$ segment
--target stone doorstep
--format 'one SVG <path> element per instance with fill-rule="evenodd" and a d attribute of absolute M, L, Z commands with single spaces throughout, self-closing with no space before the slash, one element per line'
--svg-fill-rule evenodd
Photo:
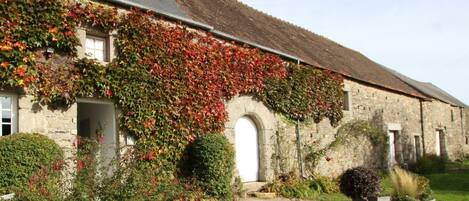
<path fill-rule="evenodd" d="M 243 193 L 244 195 L 242 197 L 254 196 L 254 192 L 258 192 L 263 186 L 267 184 L 266 182 L 245 182 L 247 183 L 243 183 L 243 189 L 245 193 Z"/>
<path fill-rule="evenodd" d="M 0 200 L 9 200 L 13 199 L 15 194 L 14 193 L 10 193 L 12 194 L 0 195 Z"/>

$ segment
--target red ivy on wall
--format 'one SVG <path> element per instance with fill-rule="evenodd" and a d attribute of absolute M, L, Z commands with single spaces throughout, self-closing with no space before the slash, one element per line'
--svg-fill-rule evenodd
<path fill-rule="evenodd" d="M 66 5 L 62 1 L 48 0 L 37 0 L 22 2 L 7 0 L 12 6 L 1 5 L 0 14 L 5 19 L 1 23 L 0 70 L 1 84 L 12 86 L 27 86 L 31 93 L 48 102 L 59 100 L 69 104 L 78 96 L 98 96 L 112 98 L 122 111 L 121 128 L 140 137 L 141 147 L 152 153 L 152 166 L 169 172 L 173 171 L 187 144 L 199 135 L 222 132 L 227 118 L 224 102 L 238 95 L 251 95 L 257 97 L 273 110 L 283 114 L 290 118 L 302 120 L 312 118 L 319 120 L 326 117 L 337 122 L 341 117 L 341 95 L 342 79 L 338 75 L 317 70 L 311 67 L 291 65 L 272 54 L 262 52 L 258 49 L 218 40 L 206 32 L 189 29 L 179 24 L 172 24 L 156 19 L 152 13 L 133 10 L 128 13 L 119 15 L 116 9 L 93 3 Z M 79 44 L 74 32 L 78 25 L 98 29 L 105 32 L 116 31 L 117 58 L 108 65 L 104 66 L 92 60 L 84 59 L 69 61 L 75 54 L 75 47 Z M 52 47 L 69 59 L 52 58 L 48 62 L 32 54 L 47 47 Z M 23 8 L 31 3 L 41 5 L 32 11 Z M 41 59 L 36 66 L 36 57 Z"/>

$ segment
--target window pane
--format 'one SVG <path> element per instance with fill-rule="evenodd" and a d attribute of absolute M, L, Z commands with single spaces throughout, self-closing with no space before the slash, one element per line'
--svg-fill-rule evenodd
<path fill-rule="evenodd" d="M 95 40 L 95 44 L 94 48 L 97 50 L 104 50 L 104 40 L 95 39 L 97 40 Z"/>
<path fill-rule="evenodd" d="M 2 109 L 11 109 L 11 98 L 9 97 L 0 97 L 0 101 L 2 106 Z"/>
<path fill-rule="evenodd" d="M 2 111 L 2 122 L 10 123 L 11 121 L 11 112 L 9 111 Z"/>
<path fill-rule="evenodd" d="M 93 49 L 94 47 L 94 40 L 90 38 L 86 38 L 86 49 Z"/>
<path fill-rule="evenodd" d="M 95 53 L 94 58 L 98 59 L 96 60 L 104 61 L 104 55 L 103 51 L 97 50 L 93 52 Z"/>
<path fill-rule="evenodd" d="M 10 135 L 11 133 L 11 125 L 7 125 L 3 124 L 2 127 L 2 136 Z"/>

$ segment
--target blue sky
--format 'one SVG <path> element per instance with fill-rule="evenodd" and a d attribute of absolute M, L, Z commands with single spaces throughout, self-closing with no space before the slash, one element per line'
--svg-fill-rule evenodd
<path fill-rule="evenodd" d="M 240 0 L 243 2 L 259 10 L 284 20 L 291 22 L 360 52 L 375 61 L 420 81 L 433 83 L 469 105 L 469 0 L 463 0 Z"/>

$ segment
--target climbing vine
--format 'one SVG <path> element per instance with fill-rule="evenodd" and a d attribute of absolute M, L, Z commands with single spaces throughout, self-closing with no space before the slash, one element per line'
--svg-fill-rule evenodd
<path fill-rule="evenodd" d="M 127 132 L 139 137 L 139 148 L 145 153 L 139 158 L 163 173 L 172 174 L 187 145 L 198 136 L 210 133 L 219 133 L 223 131 L 227 115 L 223 103 L 238 95 L 250 95 L 258 98 L 274 111 L 278 112 L 293 120 L 313 119 L 317 122 L 324 118 L 328 118 L 334 126 L 342 117 L 342 77 L 331 72 L 323 71 L 307 66 L 292 64 L 282 60 L 277 56 L 247 46 L 221 41 L 204 32 L 188 29 L 180 24 L 169 24 L 155 17 L 154 13 L 133 10 L 128 13 L 119 14 L 116 9 L 94 3 L 71 3 L 66 1 L 48 0 L 6 0 L 0 7 L 0 38 L 1 42 L 0 51 L 0 84 L 5 87 L 20 87 L 44 103 L 50 104 L 71 105 L 77 97 L 106 97 L 114 100 L 122 112 L 120 126 Z M 93 28 L 105 32 L 115 32 L 117 57 L 107 65 L 103 65 L 96 61 L 87 59 L 77 59 L 75 47 L 79 44 L 75 31 L 79 27 Z M 51 58 L 43 55 L 44 51 L 50 47 L 55 50 Z"/>
<path fill-rule="evenodd" d="M 329 151 L 340 146 L 347 145 L 352 142 L 353 139 L 357 139 L 358 137 L 363 136 L 369 139 L 374 148 L 386 144 L 388 140 L 386 133 L 379 128 L 373 125 L 370 121 L 360 120 L 354 120 L 341 126 L 336 133 L 332 142 L 321 148 L 318 148 L 317 144 L 310 144 L 305 146 L 306 152 L 305 160 L 308 164 L 308 169 L 313 172 L 321 159 L 326 158 L 327 161 L 332 160 L 326 156 Z M 386 165 L 386 158 L 388 153 L 385 145 L 383 151 L 380 158 L 383 162 L 383 165 Z"/>
<path fill-rule="evenodd" d="M 329 71 L 324 71 L 306 66 L 302 66 L 294 64 L 287 64 L 288 77 L 279 79 L 275 78 L 267 80 L 264 93 L 261 93 L 260 98 L 267 106 L 276 111 L 281 113 L 290 119 L 299 120 L 313 119 L 317 124 L 324 118 L 328 118 L 332 125 L 337 125 L 338 121 L 343 118 L 342 107 L 343 103 L 342 99 L 343 81 L 342 77 Z"/>

